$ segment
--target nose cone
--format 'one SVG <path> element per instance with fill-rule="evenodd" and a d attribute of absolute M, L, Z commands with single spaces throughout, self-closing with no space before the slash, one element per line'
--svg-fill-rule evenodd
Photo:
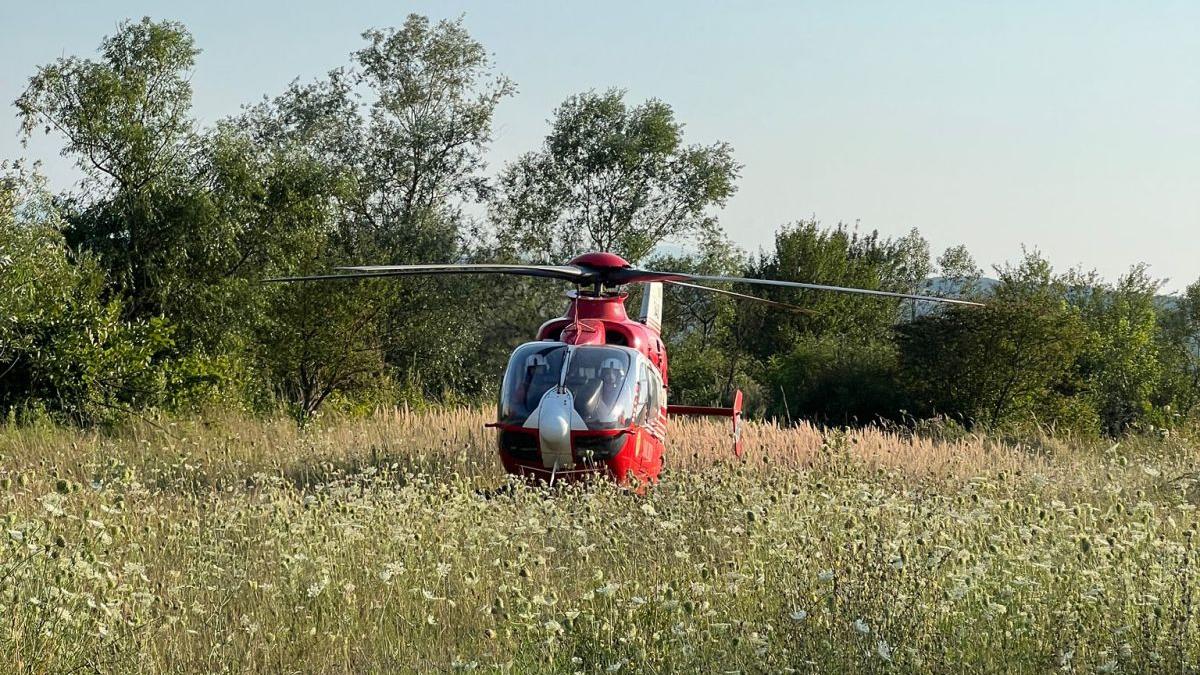
<path fill-rule="evenodd" d="M 551 469 L 564 469 L 573 467 L 573 461 L 571 441 L 572 419 L 574 412 L 573 395 L 569 392 L 558 393 L 555 389 L 546 393 L 540 402 L 538 423 L 539 441 L 543 465 Z"/>

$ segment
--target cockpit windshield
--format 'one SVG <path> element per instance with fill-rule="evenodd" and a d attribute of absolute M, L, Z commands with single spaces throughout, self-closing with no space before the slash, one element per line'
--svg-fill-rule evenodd
<path fill-rule="evenodd" d="M 522 424 L 537 407 L 544 394 L 559 383 L 567 348 L 565 344 L 554 342 L 540 342 L 521 345 L 511 356 L 504 378 L 499 408 L 499 418 L 501 422 L 511 424 Z"/>
<path fill-rule="evenodd" d="M 573 395 L 575 408 L 590 429 L 611 429 L 625 426 L 632 411 L 634 380 L 628 377 L 631 367 L 630 354 L 625 349 L 602 346 L 581 346 L 575 348 L 568 362 L 564 383 Z"/>
<path fill-rule="evenodd" d="M 555 342 L 536 342 L 523 345 L 512 354 L 504 379 L 499 408 L 500 421 L 507 424 L 522 424 L 537 407 L 545 393 L 561 383 L 573 394 L 575 410 L 589 429 L 617 429 L 627 425 L 633 412 L 637 377 L 629 377 L 635 366 L 636 353 L 626 348 L 607 346 L 569 346 Z"/>

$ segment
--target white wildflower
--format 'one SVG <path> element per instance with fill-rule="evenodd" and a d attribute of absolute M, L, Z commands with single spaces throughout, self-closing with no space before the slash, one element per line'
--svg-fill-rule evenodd
<path fill-rule="evenodd" d="M 329 579 L 326 577 L 309 585 L 306 592 L 308 598 L 316 598 L 321 594 L 329 583 Z"/>

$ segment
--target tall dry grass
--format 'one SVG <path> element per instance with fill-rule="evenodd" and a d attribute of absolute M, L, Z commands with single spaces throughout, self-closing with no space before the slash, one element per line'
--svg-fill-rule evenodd
<path fill-rule="evenodd" d="M 674 424 L 664 481 L 641 497 L 605 484 L 548 491 L 515 483 L 504 491 L 486 410 L 396 411 L 361 419 L 328 419 L 302 430 L 285 420 L 220 417 L 137 423 L 108 432 L 39 427 L 0 430 L 0 661 L 16 672 L 423 672 L 465 668 L 507 672 L 879 672 L 886 671 L 985 672 L 1191 672 L 1200 666 L 1200 565 L 1196 449 L 1184 438 L 1142 438 L 1121 443 L 1040 441 L 1022 446 L 976 435 L 938 440 L 887 429 L 844 430 L 748 424 L 746 460 L 734 462 L 723 423 L 689 419 Z"/>
<path fill-rule="evenodd" d="M 259 473 L 277 474 L 299 482 L 317 482 L 327 473 L 374 465 L 402 465 L 411 470 L 473 478 L 483 484 L 501 476 L 495 453 L 495 432 L 483 426 L 494 418 L 492 410 L 480 408 L 411 410 L 398 408 L 378 411 L 369 417 L 334 418 L 301 428 L 285 417 L 261 419 L 235 415 L 217 415 L 161 421 L 137 420 L 114 430 L 79 430 L 53 426 L 11 427 L 0 433 L 0 449 L 8 471 L 51 470 L 81 482 L 102 466 L 119 463 L 162 475 L 168 480 L 185 474 L 198 483 L 220 485 Z M 794 425 L 749 421 L 742 426 L 746 454 L 742 466 L 755 471 L 778 469 L 805 470 L 834 461 L 851 461 L 863 467 L 885 469 L 916 478 L 948 478 L 1000 473 L 1037 473 L 1063 480 L 1094 474 L 1097 467 L 1120 456 L 1166 464 L 1192 461 L 1195 447 L 1191 439 L 1180 437 L 1127 440 L 1119 443 L 1104 439 L 1066 441 L 1047 437 L 1019 443 L 1002 442 L 981 434 L 960 434 L 948 440 L 879 426 L 848 430 L 803 423 Z M 693 471 L 733 462 L 729 423 L 722 419 L 686 417 L 671 420 L 666 456 L 668 471 Z"/>

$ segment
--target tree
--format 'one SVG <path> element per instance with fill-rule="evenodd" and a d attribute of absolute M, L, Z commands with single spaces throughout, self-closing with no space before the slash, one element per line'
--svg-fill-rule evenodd
<path fill-rule="evenodd" d="M 309 85 L 294 84 L 275 100 L 256 106 L 227 126 L 242 130 L 247 142 L 274 157 L 291 157 L 314 168 L 301 186 L 277 188 L 284 194 L 313 202 L 299 226 L 314 233 L 318 240 L 289 263 L 287 273 L 323 271 L 340 264 L 458 261 L 466 254 L 464 204 L 487 196 L 483 154 L 490 139 L 493 109 L 514 90 L 508 78 L 494 74 L 486 50 L 465 31 L 461 20 L 435 23 L 411 14 L 401 28 L 365 32 L 366 46 L 353 54 L 353 64 Z M 274 289 L 262 354 L 303 416 L 311 413 L 335 391 L 364 390 L 371 381 L 419 381 L 433 396 L 451 388 L 476 391 L 484 385 L 476 360 L 489 356 L 473 304 L 480 304 L 484 284 L 473 280 L 397 279 L 388 282 L 339 286 L 336 282 Z"/>
<path fill-rule="evenodd" d="M 518 259 L 560 263 L 586 250 L 610 251 L 636 262 L 648 256 L 658 244 L 670 239 L 685 240 L 715 231 L 718 225 L 711 209 L 724 205 L 734 191 L 741 166 L 734 161 L 729 144 L 683 145 L 683 127 L 667 104 L 654 99 L 633 107 L 626 105 L 624 91 L 610 90 L 602 93 L 589 92 L 570 97 L 553 114 L 551 130 L 540 150 L 528 153 L 506 167 L 499 178 L 499 193 L 492 205 L 491 216 L 502 252 Z"/>
<path fill-rule="evenodd" d="M 741 353 L 729 347 L 745 322 L 739 323 L 738 316 L 758 310 L 753 303 L 695 289 L 668 284 L 664 287 L 663 338 L 671 348 L 670 389 L 676 401 L 702 405 L 728 405 L 735 387 L 743 389 L 752 408 L 760 404 L 762 397 L 746 367 L 754 364 L 743 359 Z M 702 235 L 694 247 L 681 254 L 661 254 L 652 256 L 646 263 L 649 268 L 709 275 L 740 275 L 745 265 L 745 256 L 721 231 Z M 627 304 L 636 307 L 641 298 L 639 288 Z M 761 320 L 761 314 L 754 314 L 755 318 Z"/>
<path fill-rule="evenodd" d="M 358 213 L 377 228 L 405 229 L 401 236 L 411 238 L 429 224 L 421 220 L 431 213 L 449 209 L 451 218 L 457 218 L 456 200 L 484 198 L 488 193 L 488 183 L 481 173 L 485 166 L 483 153 L 491 139 L 491 119 L 500 101 L 516 92 L 512 81 L 494 73 L 487 52 L 464 28 L 462 19 L 431 24 L 427 17 L 412 14 L 400 29 L 370 30 L 362 34 L 368 45 L 354 54 L 354 81 L 369 88 L 376 98 L 369 107 L 368 129 L 362 154 L 365 169 L 358 175 L 364 182 Z"/>
<path fill-rule="evenodd" d="M 895 328 L 900 352 L 902 377 L 918 409 L 909 412 L 921 415 L 942 414 L 991 427 L 1032 422 L 1080 426 L 1093 422 L 1072 403 L 1081 392 L 1075 366 L 1087 339 L 1086 328 L 1078 310 L 1067 301 L 1067 283 L 1055 276 L 1048 262 L 1036 252 L 1028 252 L 1019 264 L 998 268 L 1000 282 L 986 307 L 952 307 L 899 325 Z"/>
<path fill-rule="evenodd" d="M 62 234 L 64 223 L 41 177 L 20 167 L 0 166 L 0 267 L 0 410 L 12 414 L 41 410 L 58 418 L 79 422 L 100 422 L 118 418 L 125 413 L 161 402 L 167 375 L 160 354 L 172 345 L 170 330 L 160 322 L 127 322 L 122 319 L 119 299 L 104 300 L 104 273 L 91 256 L 70 251 Z"/>
<path fill-rule="evenodd" d="M 144 20 L 122 23 L 115 34 L 102 40 L 99 60 L 68 57 L 39 68 L 16 103 L 25 138 L 39 128 L 64 136 L 63 156 L 73 158 L 85 174 L 86 195 L 78 202 L 81 213 L 73 214 L 67 233 L 70 243 L 94 252 L 111 272 L 110 280 L 130 298 L 129 309 L 133 314 L 154 314 L 164 306 L 154 288 L 172 283 L 172 261 L 180 235 L 194 223 L 196 213 L 176 199 L 189 190 L 188 178 L 195 174 L 189 164 L 196 142 L 190 112 L 191 96 L 189 73 L 198 51 L 190 34 L 180 23 Z"/>
<path fill-rule="evenodd" d="M 940 290 L 947 291 L 956 297 L 968 298 L 979 297 L 983 290 L 980 286 L 983 272 L 978 266 L 966 246 L 962 245 L 948 247 L 937 260 L 937 265 L 943 284 L 948 287 Z"/>
<path fill-rule="evenodd" d="M 1153 419 L 1156 407 L 1155 395 L 1162 378 L 1158 336 L 1159 330 L 1155 297 L 1162 283 L 1148 277 L 1144 266 L 1138 265 L 1118 280 L 1115 286 L 1105 285 L 1091 275 L 1076 283 L 1071 299 L 1078 307 L 1090 334 L 1085 349 L 1079 358 L 1079 368 L 1105 432 L 1114 435 Z"/>
<path fill-rule="evenodd" d="M 1168 424 L 1186 418 L 1195 412 L 1197 404 L 1200 400 L 1200 280 L 1188 286 L 1181 297 L 1161 308 L 1159 314 L 1158 353 L 1162 368 L 1162 380 L 1156 388 L 1161 401 L 1160 405 L 1166 418 L 1163 422 Z"/>
<path fill-rule="evenodd" d="M 672 379 L 673 386 L 688 387 L 688 396 L 707 402 L 727 400 L 735 386 L 756 393 L 748 402 L 759 410 L 779 418 L 813 418 L 844 423 L 869 421 L 882 416 L 897 417 L 903 402 L 896 379 L 898 364 L 890 328 L 906 316 L 899 301 L 829 293 L 740 287 L 736 290 L 811 308 L 810 313 L 795 313 L 748 302 L 735 302 L 694 291 L 672 291 L 686 302 L 668 319 L 683 320 L 682 339 L 669 337 L 674 342 L 673 367 L 687 376 Z M 715 257 L 741 269 L 707 272 L 912 292 L 922 287 L 931 268 L 927 243 L 916 231 L 895 239 L 886 239 L 875 233 L 864 235 L 843 226 L 824 228 L 816 221 L 802 221 L 779 230 L 774 251 L 744 262 L 735 257 Z M 687 261 L 670 261 L 676 268 Z"/>
<path fill-rule="evenodd" d="M 827 229 L 814 219 L 785 226 L 777 232 L 774 251 L 760 256 L 747 271 L 747 276 L 764 278 L 911 293 L 922 289 L 932 268 L 927 243 L 915 230 L 901 238 L 885 239 L 876 230 L 865 235 L 842 224 Z M 788 351 L 799 339 L 835 336 L 843 343 L 888 340 L 892 325 L 909 313 L 902 313 L 903 300 L 857 296 L 821 291 L 797 291 L 789 289 L 769 289 L 764 295 L 785 302 L 800 303 L 813 311 L 808 314 L 772 312 L 751 348 L 762 358 Z"/>
<path fill-rule="evenodd" d="M 39 125 L 59 132 L 67 140 L 61 154 L 74 158 L 81 169 L 101 187 L 138 191 L 162 177 L 175 163 L 184 160 L 192 127 L 190 117 L 191 87 L 187 77 L 198 51 L 190 34 L 181 24 L 143 19 L 139 22 L 121 22 L 116 33 L 101 42 L 99 62 L 70 56 L 38 69 L 25 91 L 16 101 L 23 132 L 28 137 Z"/>
<path fill-rule="evenodd" d="M 1069 377 L 1084 340 L 1083 327 L 1076 314 L 1067 307 L 999 302 L 980 308 L 952 308 L 943 313 L 927 315 L 897 327 L 904 380 L 920 408 L 911 412 L 921 415 L 939 414 L 992 427 L 1003 424 L 1032 421 L 1057 422 L 1046 418 L 1055 405 L 1058 389 Z"/>
<path fill-rule="evenodd" d="M 727 319 L 734 305 L 729 297 L 686 287 L 667 284 L 664 289 L 663 324 L 663 337 L 672 348 L 693 340 L 702 353 L 715 344 L 717 330 L 723 317 Z M 661 254 L 652 256 L 647 262 L 647 268 L 716 276 L 737 276 L 743 272 L 746 257 L 723 232 L 710 232 L 699 238 L 694 249 L 687 250 L 681 254 Z M 636 289 L 628 304 L 636 307 L 640 301 L 640 289 Z"/>

